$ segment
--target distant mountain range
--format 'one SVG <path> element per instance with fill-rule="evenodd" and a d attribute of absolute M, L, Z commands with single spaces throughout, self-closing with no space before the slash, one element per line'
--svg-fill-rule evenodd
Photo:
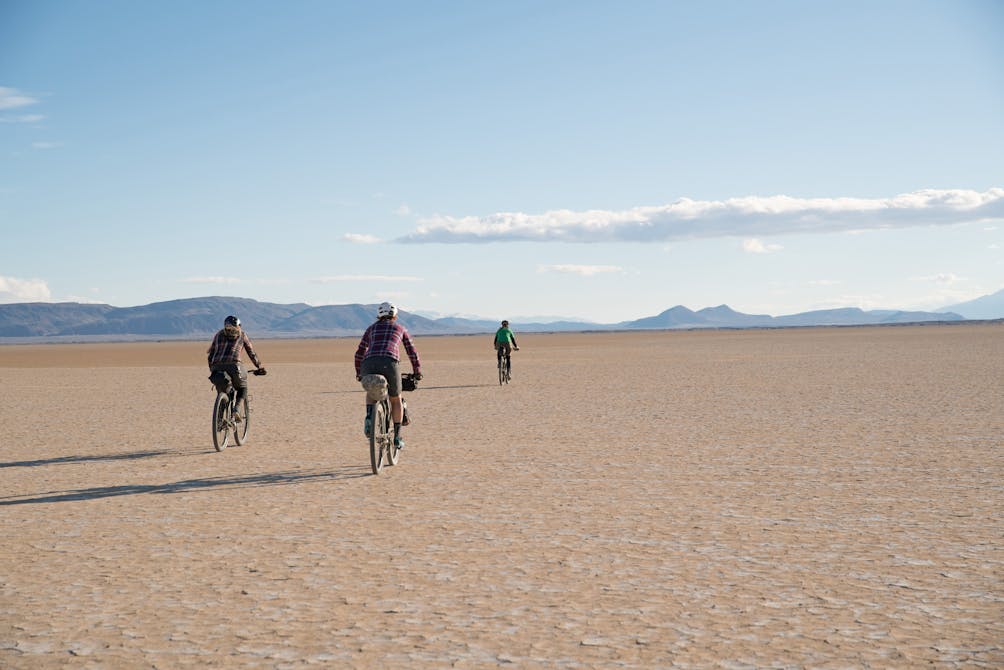
<path fill-rule="evenodd" d="M 0 342 L 31 341 L 100 341 L 154 339 L 195 339 L 210 336 L 219 329 L 226 314 L 238 314 L 252 337 L 335 337 L 360 335 L 374 319 L 376 305 L 353 304 L 313 307 L 306 304 L 276 304 L 235 297 L 206 297 L 160 302 L 137 307 L 119 308 L 108 305 L 69 303 L 32 303 L 0 304 Z M 722 305 L 694 311 L 678 305 L 654 316 L 611 324 L 570 321 L 553 321 L 534 323 L 512 323 L 518 332 L 562 332 L 620 330 L 878 325 L 932 322 L 953 322 L 967 319 L 963 312 L 931 312 L 880 310 L 866 311 L 854 308 L 813 311 L 783 316 L 743 314 Z M 415 335 L 454 335 L 492 333 L 497 327 L 498 321 L 452 317 L 430 318 L 402 311 L 399 319 Z M 994 295 L 959 305 L 973 314 L 995 314 L 976 318 L 1004 318 L 1004 290 Z"/>
<path fill-rule="evenodd" d="M 990 320 L 1004 318 L 1004 289 L 995 293 L 977 298 L 973 300 L 949 306 L 937 311 L 957 313 L 966 319 L 981 320 Z"/>

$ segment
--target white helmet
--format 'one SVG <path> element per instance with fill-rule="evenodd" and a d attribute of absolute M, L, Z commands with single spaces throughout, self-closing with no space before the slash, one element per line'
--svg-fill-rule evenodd
<path fill-rule="evenodd" d="M 379 305 L 377 310 L 378 318 L 389 317 L 394 317 L 397 315 L 398 311 L 397 307 L 391 303 L 387 302 L 384 302 Z"/>

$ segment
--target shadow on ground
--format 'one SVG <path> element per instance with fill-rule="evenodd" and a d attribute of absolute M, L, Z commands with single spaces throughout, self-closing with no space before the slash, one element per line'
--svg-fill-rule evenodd
<path fill-rule="evenodd" d="M 132 460 L 173 454 L 178 452 L 165 450 L 96 455 L 80 455 L 22 461 L 0 463 L 0 468 L 17 467 L 35 467 L 60 464 L 128 460 Z"/>
<path fill-rule="evenodd" d="M 473 384 L 469 385 L 439 386 L 422 386 L 415 392 L 425 391 L 458 389 L 494 387 L 497 384 Z M 356 394 L 361 395 L 365 393 L 365 391 L 361 389 L 357 390 L 345 391 L 321 391 L 320 394 Z M 414 392 L 405 392 L 409 394 Z"/>
<path fill-rule="evenodd" d="M 220 477 L 193 479 L 164 484 L 112 486 L 49 492 L 32 497 L 0 498 L 0 506 L 82 501 L 129 495 L 156 494 L 171 494 L 222 489 L 291 485 L 319 481 L 347 480 L 371 475 L 370 467 L 353 466 L 339 470 L 327 471 L 303 472 L 292 471 L 232 477 Z"/>

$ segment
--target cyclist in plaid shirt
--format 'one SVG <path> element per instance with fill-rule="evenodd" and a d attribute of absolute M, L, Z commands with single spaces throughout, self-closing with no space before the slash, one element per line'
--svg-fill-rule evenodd
<path fill-rule="evenodd" d="M 397 447 L 404 448 L 404 443 L 400 435 L 403 416 L 401 398 L 400 345 L 403 344 L 411 363 L 416 379 L 421 379 L 421 368 L 418 354 L 405 327 L 396 321 L 398 309 L 392 304 L 385 302 L 378 307 L 378 321 L 368 327 L 361 339 L 354 358 L 357 381 L 365 374 L 380 374 L 388 380 L 388 394 L 391 405 L 391 413 L 394 424 L 394 442 Z M 369 436 L 371 425 L 370 413 L 372 408 L 367 403 L 367 415 L 364 431 Z"/>
<path fill-rule="evenodd" d="M 242 349 L 247 352 L 248 356 L 258 369 L 263 369 L 260 360 L 254 351 L 252 343 L 242 329 L 239 318 L 233 315 L 225 317 L 224 328 L 216 333 L 207 352 L 208 363 L 211 372 L 222 370 L 228 374 L 234 387 L 237 391 L 236 402 L 237 407 L 243 407 L 242 402 L 247 392 L 247 373 L 240 359 Z M 242 420 L 236 408 L 233 419 L 237 421 Z"/>

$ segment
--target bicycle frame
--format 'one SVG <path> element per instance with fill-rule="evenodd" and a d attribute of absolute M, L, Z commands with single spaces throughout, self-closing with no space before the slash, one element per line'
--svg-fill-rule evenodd
<path fill-rule="evenodd" d="M 497 362 L 499 377 L 499 381 L 500 385 L 507 384 L 511 378 L 511 353 L 505 353 L 503 349 L 497 349 Z"/>
<path fill-rule="evenodd" d="M 250 404 L 251 396 L 249 391 L 244 395 L 241 422 L 234 421 L 234 413 L 236 406 L 237 390 L 230 375 L 223 371 L 214 371 L 210 377 L 217 393 L 213 406 L 212 424 L 212 431 L 214 447 L 217 451 L 223 451 L 228 445 L 231 432 L 237 446 L 244 445 L 247 441 L 251 416 L 251 409 Z M 264 375 L 265 371 L 260 368 L 253 371 L 256 376 Z"/>
<path fill-rule="evenodd" d="M 369 439 L 371 467 L 373 474 L 379 474 L 384 465 L 397 465 L 401 449 L 395 444 L 391 403 L 387 391 L 387 381 L 384 376 L 372 374 L 363 376 L 360 381 L 367 394 L 367 417 L 369 421 Z M 402 375 L 402 388 L 406 379 L 413 380 L 413 375 Z M 402 411 L 406 411 L 404 405 L 405 401 L 402 397 Z"/>

